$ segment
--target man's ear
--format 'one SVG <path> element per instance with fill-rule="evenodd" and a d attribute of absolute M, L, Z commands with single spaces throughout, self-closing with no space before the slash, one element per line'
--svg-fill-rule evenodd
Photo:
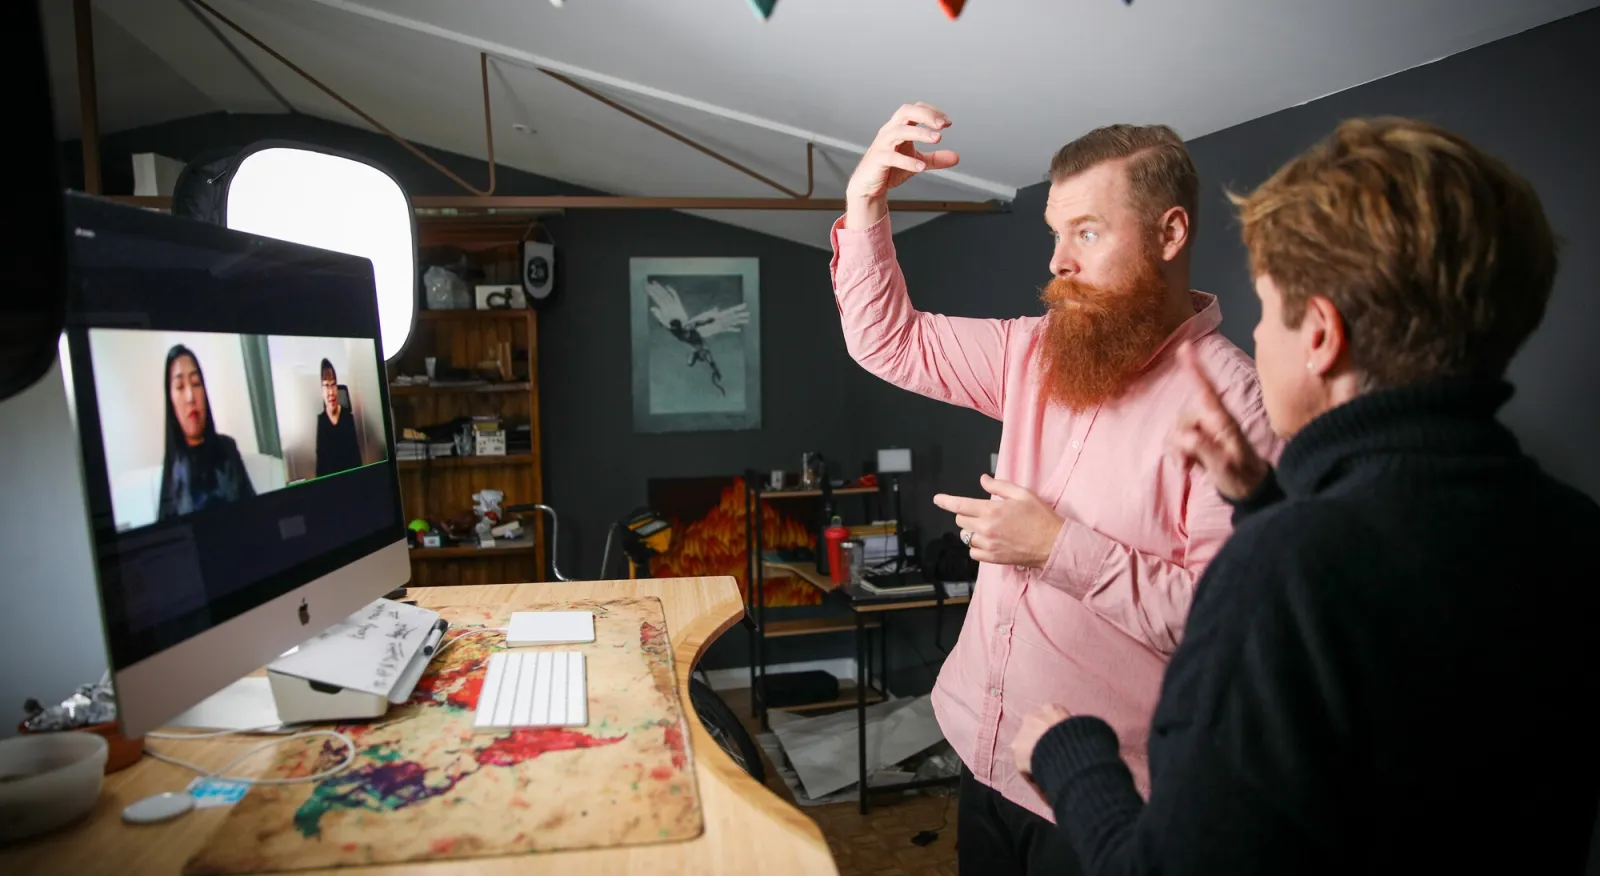
<path fill-rule="evenodd" d="M 1170 262 L 1185 250 L 1190 234 L 1190 219 L 1186 209 L 1175 206 L 1167 210 L 1160 218 L 1158 225 L 1162 259 Z"/>
<path fill-rule="evenodd" d="M 1328 373 L 1340 359 L 1348 354 L 1348 336 L 1345 330 L 1342 317 L 1333 302 L 1324 296 L 1307 296 L 1301 330 L 1308 340 L 1308 370 L 1317 377 Z"/>

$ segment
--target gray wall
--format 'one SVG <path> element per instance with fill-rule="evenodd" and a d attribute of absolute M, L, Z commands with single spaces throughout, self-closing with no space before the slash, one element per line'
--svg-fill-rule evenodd
<path fill-rule="evenodd" d="M 1600 499 L 1600 457 L 1592 452 L 1594 434 L 1600 433 L 1600 319 L 1600 251 L 1587 244 L 1600 230 L 1593 208 L 1600 186 L 1600 114 L 1580 108 L 1596 106 L 1600 73 L 1592 61 L 1600 39 L 1600 11 L 1590 11 L 1409 71 L 1190 141 L 1205 194 L 1194 264 L 1194 285 L 1221 298 L 1224 333 L 1248 352 L 1259 311 L 1224 187 L 1247 191 L 1348 116 L 1394 114 L 1423 117 L 1460 132 L 1530 177 L 1555 227 L 1568 243 L 1547 317 L 1510 370 L 1518 391 L 1504 415 L 1526 446 L 1550 471 Z M 1045 185 L 1023 189 L 1010 216 L 947 216 L 897 236 L 898 255 L 919 308 L 961 315 L 1003 317 L 1040 312 L 1036 289 L 1048 279 L 1049 240 L 1041 220 Z M 919 450 L 917 484 L 923 496 L 946 489 L 974 494 L 977 474 L 998 442 L 999 424 L 877 383 L 866 390 L 861 412 L 864 446 L 905 439 Z M 944 515 L 923 501 L 922 518 L 927 525 L 949 528 Z M 1041 176 L 1050 156 L 1040 155 Z"/>
<path fill-rule="evenodd" d="M 680 213 L 631 210 L 583 210 L 546 220 L 558 248 L 559 300 L 540 317 L 539 359 L 546 499 L 561 515 L 560 563 L 568 575 L 593 577 L 598 570 L 606 525 L 646 502 L 648 478 L 737 474 L 745 469 L 797 468 L 803 451 L 818 450 L 859 472 L 850 419 L 839 411 L 840 387 L 865 381 L 846 355 L 830 291 L 827 254 L 815 248 Z M 632 433 L 628 259 L 637 256 L 756 257 L 760 259 L 764 426 L 756 431 L 639 435 Z M 124 132 L 102 141 L 106 192 L 132 191 L 130 154 L 151 151 L 187 161 L 204 150 L 238 148 L 262 138 L 290 139 L 354 152 L 384 165 L 412 195 L 462 194 L 449 180 L 383 136 L 306 116 L 212 114 Z M 597 194 L 501 166 L 497 195 Z M 788 639 L 776 644 L 778 660 L 804 659 L 848 653 L 846 643 Z M 745 636 L 737 631 L 724 637 L 708 657 L 707 666 L 742 665 Z M 486 180 L 486 166 L 475 159 L 429 150 L 433 156 L 469 181 Z M 63 177 L 76 187 L 82 178 L 79 144 L 69 143 L 63 147 Z"/>
<path fill-rule="evenodd" d="M 6 634 L 0 637 L 0 739 L 15 735 L 25 699 L 34 698 L 47 705 L 65 700 L 78 686 L 97 681 L 106 667 L 105 645 L 99 613 L 86 511 L 81 500 L 80 467 L 62 372 L 58 364 L 29 389 L 0 403 L 0 445 L 8 449 L 4 489 L 0 491 L 0 531 L 13 534 L 0 549 L 4 569 L 0 576 L 6 599 Z"/>

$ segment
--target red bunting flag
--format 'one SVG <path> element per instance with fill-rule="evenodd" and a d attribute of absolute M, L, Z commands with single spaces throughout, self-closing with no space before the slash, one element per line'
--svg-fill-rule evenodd
<path fill-rule="evenodd" d="M 960 14 L 965 4 L 966 0 L 939 0 L 939 5 L 950 20 L 955 20 Z"/>

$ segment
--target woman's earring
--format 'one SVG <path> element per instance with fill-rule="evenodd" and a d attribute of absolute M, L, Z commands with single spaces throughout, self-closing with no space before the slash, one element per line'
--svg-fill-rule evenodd
<path fill-rule="evenodd" d="M 1306 364 L 1306 368 L 1309 372 L 1314 370 L 1314 363 L 1309 360 Z"/>

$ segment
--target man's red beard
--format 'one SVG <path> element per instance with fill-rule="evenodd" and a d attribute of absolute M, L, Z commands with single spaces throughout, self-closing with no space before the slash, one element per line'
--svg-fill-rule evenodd
<path fill-rule="evenodd" d="M 1122 395 L 1169 332 L 1165 323 L 1165 284 L 1155 252 L 1141 255 L 1127 273 L 1105 286 L 1091 286 L 1075 279 L 1054 278 L 1040 295 L 1050 308 L 1039 346 L 1042 391 L 1046 400 L 1061 405 L 1076 413 Z"/>

